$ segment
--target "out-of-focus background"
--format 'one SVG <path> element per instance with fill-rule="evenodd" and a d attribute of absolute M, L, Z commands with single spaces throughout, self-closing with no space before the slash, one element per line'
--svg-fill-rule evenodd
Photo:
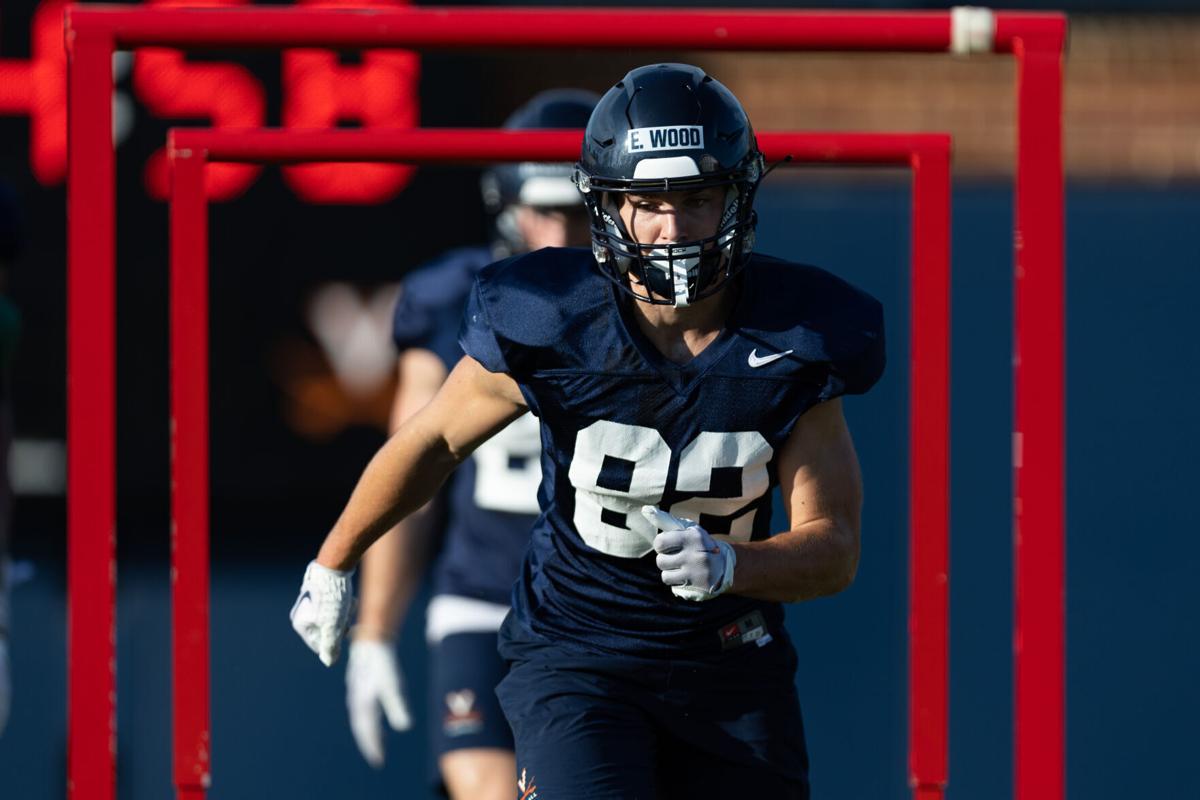
<path fill-rule="evenodd" d="M 591 52 L 375 54 L 313 52 L 176 54 L 161 49 L 122 54 L 114 60 L 118 198 L 118 762 L 121 799 L 170 797 L 166 207 L 161 147 L 169 125 L 358 125 L 371 97 L 369 125 L 494 126 L 533 92 L 555 85 L 603 90 L 632 66 L 658 59 L 700 63 L 741 97 L 758 129 L 949 131 L 954 139 L 950 797 L 989 800 L 1011 797 L 1011 401 L 1013 62 L 1008 57 Z M 996 8 L 1060 8 L 1072 13 L 1065 93 L 1067 204 L 1068 796 L 1079 799 L 1200 797 L 1193 755 L 1200 704 L 1200 543 L 1196 302 L 1200 291 L 1200 3 L 1195 0 L 994 3 Z M 341 666 L 325 671 L 291 632 L 286 616 L 303 569 L 381 437 L 394 375 L 386 324 L 396 280 L 447 247 L 483 241 L 487 230 L 474 169 L 335 166 L 318 168 L 225 167 L 212 184 L 222 199 L 212 210 L 213 797 L 426 797 L 421 614 L 404 629 L 403 656 L 418 732 L 391 736 L 386 769 L 374 772 L 358 757 L 345 722 Z M 791 608 L 817 799 L 906 798 L 906 463 L 907 389 L 908 179 L 899 171 L 786 169 L 774 173 L 760 196 L 760 250 L 824 265 L 870 290 L 887 305 L 891 364 L 875 392 L 847 403 L 868 483 L 863 562 L 855 586 L 842 596 Z M 23 243 L 2 289 L 23 315 L 13 383 L 15 442 L 8 459 L 16 497 L 12 547 L 21 580 L 12 595 L 13 713 L 0 743 L 0 798 L 39 800 L 65 794 L 65 79 L 60 0 L 4 0 L 0 10 L 0 178 L 18 199 Z M 820 7 L 945 8 L 950 3 L 826 2 Z"/>

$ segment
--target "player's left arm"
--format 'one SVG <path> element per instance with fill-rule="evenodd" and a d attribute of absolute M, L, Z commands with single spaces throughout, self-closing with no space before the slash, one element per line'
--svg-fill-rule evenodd
<path fill-rule="evenodd" d="M 791 529 L 759 542 L 733 543 L 737 557 L 730 593 L 778 602 L 796 602 L 837 593 L 851 585 L 859 562 L 861 509 L 863 492 L 861 473 L 853 442 L 844 417 L 839 398 L 816 405 L 800 417 L 778 457 L 779 482 Z"/>

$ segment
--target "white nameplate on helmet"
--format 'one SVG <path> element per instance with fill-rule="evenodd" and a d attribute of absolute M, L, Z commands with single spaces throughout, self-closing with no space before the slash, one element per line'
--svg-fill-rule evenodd
<path fill-rule="evenodd" d="M 627 133 L 626 152 L 647 152 L 663 150 L 704 149 L 704 135 L 702 126 L 662 126 L 664 127 L 631 128 Z"/>

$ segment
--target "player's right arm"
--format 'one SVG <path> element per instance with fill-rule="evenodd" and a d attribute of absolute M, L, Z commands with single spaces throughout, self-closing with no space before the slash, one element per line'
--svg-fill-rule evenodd
<path fill-rule="evenodd" d="M 385 758 L 383 716 L 394 730 L 403 731 L 412 726 L 404 690 L 402 672 L 395 653 L 394 640 L 433 548 L 432 502 L 405 518 L 367 549 L 361 564 L 359 612 L 349 649 L 345 679 L 347 708 L 351 730 L 361 753 L 371 766 L 382 767 Z M 447 377 L 447 368 L 433 350 L 411 346 L 401 351 L 397 365 L 398 381 L 388 430 L 393 433 L 433 398 Z"/>
<path fill-rule="evenodd" d="M 451 472 L 481 444 L 528 410 L 515 379 L 503 373 L 490 372 L 470 356 L 462 357 L 432 401 L 401 425 L 371 460 L 355 488 L 348 503 L 320 549 L 316 562 L 327 570 L 352 571 L 370 545 L 396 523 L 431 500 Z"/>
<path fill-rule="evenodd" d="M 431 504 L 427 504 L 406 518 L 369 548 L 364 555 L 360 580 L 360 604 L 355 637 L 389 642 L 398 631 L 409 601 L 426 566 L 432 549 Z M 447 369 L 436 354 L 424 348 L 409 348 L 401 353 L 397 364 L 398 380 L 389 429 L 392 433 L 432 400 L 447 377 Z"/>
<path fill-rule="evenodd" d="M 528 409 L 516 381 L 505 373 L 490 372 L 470 356 L 462 357 L 432 401 L 402 425 L 372 458 L 339 518 L 325 540 L 315 561 L 310 563 L 290 614 L 293 628 L 328 667 L 337 660 L 352 604 L 351 573 L 368 547 L 395 524 L 430 501 L 452 471 L 480 445 Z"/>

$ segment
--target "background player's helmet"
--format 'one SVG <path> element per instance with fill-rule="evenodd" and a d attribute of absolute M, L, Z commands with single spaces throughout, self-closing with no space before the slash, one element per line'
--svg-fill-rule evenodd
<path fill-rule="evenodd" d="M 572 166 L 565 163 L 545 163 L 526 162 L 502 164 L 489 169 L 482 175 L 481 188 L 485 209 L 495 216 L 496 229 L 501 239 L 500 245 L 510 253 L 524 251 L 526 246 L 515 224 L 511 210 L 518 205 L 552 208 L 579 206 L 583 201 L 572 181 Z M 539 93 L 510 115 L 502 127 L 514 130 L 560 129 L 581 129 L 586 125 L 599 97 L 594 93 L 577 89 L 554 89 Z"/>
<path fill-rule="evenodd" d="M 631 295 L 648 302 L 684 306 L 715 292 L 746 263 L 752 249 L 756 217 L 752 208 L 755 191 L 765 170 L 749 119 L 734 94 L 698 67 L 680 64 L 656 64 L 633 69 L 601 98 L 588 123 L 574 179 L 588 208 L 595 259 L 603 272 Z M 635 242 L 618 215 L 621 192 L 651 193 L 716 187 L 726 187 L 725 208 L 716 234 L 705 238 L 650 248 Z M 632 291 L 622 277 L 629 272 L 662 299 L 650 299 Z"/>

